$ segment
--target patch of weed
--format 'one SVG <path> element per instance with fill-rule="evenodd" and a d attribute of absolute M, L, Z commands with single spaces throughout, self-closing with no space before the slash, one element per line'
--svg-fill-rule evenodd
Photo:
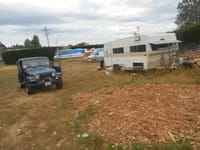
<path fill-rule="evenodd" d="M 97 106 L 90 105 L 81 113 L 79 113 L 73 124 L 74 128 L 74 130 L 77 134 L 78 131 L 78 133 L 83 132 L 83 131 L 85 128 L 85 124 L 88 119 L 97 112 L 98 108 Z"/>
<path fill-rule="evenodd" d="M 189 144 L 191 143 L 185 142 L 181 143 L 171 144 L 173 143 L 169 144 L 171 143 L 167 144 L 164 144 L 156 145 L 151 149 L 154 150 L 192 150 L 193 149 L 191 145 Z"/>
<path fill-rule="evenodd" d="M 104 146 L 105 142 L 102 137 L 92 134 L 89 134 L 88 137 L 84 137 L 84 138 L 82 137 L 78 138 L 78 142 L 82 144 L 83 146 L 88 148 L 94 150 L 104 149 Z"/>
<path fill-rule="evenodd" d="M 106 150 L 127 150 L 129 149 L 125 148 L 117 143 L 109 143 L 111 144 L 107 144 Z"/>
<path fill-rule="evenodd" d="M 145 150 L 145 145 L 141 143 L 132 143 L 129 149 L 130 150 Z"/>
<path fill-rule="evenodd" d="M 79 120 L 83 121 L 87 119 L 91 116 L 95 114 L 97 111 L 98 107 L 97 106 L 89 105 L 84 111 L 84 112 L 79 114 L 77 118 L 77 120 Z"/>
<path fill-rule="evenodd" d="M 68 97 L 63 98 L 60 102 L 60 105 L 62 109 L 66 109 L 73 105 L 73 103 L 72 98 L 67 96 Z"/>
<path fill-rule="evenodd" d="M 105 93 L 108 95 L 112 95 L 113 93 L 113 91 L 109 91 Z"/>
<path fill-rule="evenodd" d="M 196 120 L 194 118 L 190 117 L 189 117 L 185 119 L 186 121 L 191 122 L 196 122 Z"/>

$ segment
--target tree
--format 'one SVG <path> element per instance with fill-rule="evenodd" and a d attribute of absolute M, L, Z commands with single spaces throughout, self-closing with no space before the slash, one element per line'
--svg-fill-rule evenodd
<path fill-rule="evenodd" d="M 40 38 L 36 35 L 34 35 L 32 40 L 31 43 L 31 48 L 40 48 L 41 46 L 39 39 Z"/>
<path fill-rule="evenodd" d="M 196 24 L 200 22 L 200 0 L 183 0 L 181 3 L 180 1 L 177 8 L 178 12 L 177 19 L 175 23 L 180 27 L 178 28 L 186 27 L 184 26 L 192 25 Z"/>
<path fill-rule="evenodd" d="M 27 38 L 24 42 L 25 49 L 26 48 L 31 48 L 31 41 L 28 39 Z"/>

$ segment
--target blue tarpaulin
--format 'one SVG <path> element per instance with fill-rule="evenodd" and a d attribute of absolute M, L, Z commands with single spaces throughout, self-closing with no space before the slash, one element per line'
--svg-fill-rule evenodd
<path fill-rule="evenodd" d="M 59 55 L 64 55 L 73 54 L 80 53 L 84 53 L 84 49 L 82 48 L 78 48 L 76 49 L 69 49 L 61 50 L 59 51 Z"/>

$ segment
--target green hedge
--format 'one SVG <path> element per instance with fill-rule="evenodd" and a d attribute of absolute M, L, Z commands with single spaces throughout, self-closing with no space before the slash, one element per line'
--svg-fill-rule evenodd
<path fill-rule="evenodd" d="M 198 24 L 194 25 L 188 26 L 176 31 L 177 39 L 183 41 L 185 43 L 199 43 L 200 41 L 200 24 Z"/>
<path fill-rule="evenodd" d="M 2 53 L 2 60 L 3 60 L 5 64 L 9 65 L 13 65 L 16 64 L 17 60 L 21 58 L 32 57 L 43 56 L 47 56 L 51 61 L 53 60 L 56 49 L 56 47 L 47 47 L 43 48 L 31 49 L 13 50 L 8 50 Z"/>
<path fill-rule="evenodd" d="M 72 46 L 71 48 L 75 49 L 76 48 L 89 48 L 87 49 L 92 48 L 103 48 L 105 46 L 102 44 L 95 44 L 97 45 L 93 45 L 79 46 Z"/>

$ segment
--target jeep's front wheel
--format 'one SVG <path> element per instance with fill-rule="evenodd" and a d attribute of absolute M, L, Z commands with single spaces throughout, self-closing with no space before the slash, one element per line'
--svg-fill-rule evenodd
<path fill-rule="evenodd" d="M 29 95 L 33 93 L 33 90 L 27 83 L 25 87 L 25 92 Z"/>
<path fill-rule="evenodd" d="M 62 79 L 60 79 L 54 84 L 56 85 L 56 89 L 62 89 L 63 87 L 63 83 Z"/>

